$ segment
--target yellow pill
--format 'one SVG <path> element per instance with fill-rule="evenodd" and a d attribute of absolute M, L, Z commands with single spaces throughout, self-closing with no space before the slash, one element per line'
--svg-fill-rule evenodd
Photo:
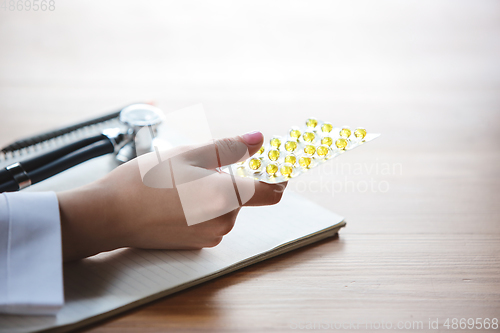
<path fill-rule="evenodd" d="M 316 151 L 316 148 L 312 145 L 306 145 L 304 148 L 304 152 L 309 155 L 313 155 Z"/>
<path fill-rule="evenodd" d="M 345 149 L 347 147 L 348 143 L 348 141 L 344 138 L 340 138 L 336 140 L 335 144 L 337 148 L 341 149 Z"/>
<path fill-rule="evenodd" d="M 307 142 L 313 142 L 315 138 L 315 134 L 312 132 L 305 132 L 303 135 L 303 139 Z"/>
<path fill-rule="evenodd" d="M 319 121 L 315 118 L 309 118 L 306 122 L 306 126 L 310 128 L 315 128 L 317 126 L 318 122 Z"/>
<path fill-rule="evenodd" d="M 257 158 L 253 158 L 249 160 L 249 166 L 252 170 L 256 170 L 260 168 L 261 166 L 261 160 Z"/>
<path fill-rule="evenodd" d="M 296 156 L 294 155 L 287 155 L 285 158 L 285 162 L 290 164 L 295 165 L 296 161 Z"/>
<path fill-rule="evenodd" d="M 259 149 L 258 154 L 263 154 L 265 150 L 264 146 L 263 146 Z"/>
<path fill-rule="evenodd" d="M 347 138 L 350 137 L 351 133 L 351 131 L 349 127 L 343 127 L 340 131 L 339 133 L 341 137 Z"/>
<path fill-rule="evenodd" d="M 296 127 L 292 127 L 292 128 L 289 133 L 290 137 L 297 139 L 301 136 L 301 134 L 300 130 Z"/>
<path fill-rule="evenodd" d="M 287 141 L 285 144 L 285 150 L 291 152 L 295 151 L 297 148 L 297 142 L 293 141 Z"/>
<path fill-rule="evenodd" d="M 321 144 L 329 146 L 331 146 L 333 142 L 333 139 L 330 137 L 323 137 L 321 141 Z"/>
<path fill-rule="evenodd" d="M 271 176 L 274 176 L 278 170 L 278 166 L 276 164 L 270 163 L 272 164 L 268 164 L 266 168 L 266 172 Z"/>
<path fill-rule="evenodd" d="M 270 141 L 270 145 L 275 148 L 276 148 L 276 149 L 280 147 L 281 143 L 281 142 L 280 138 L 276 137 L 273 137 Z"/>
<path fill-rule="evenodd" d="M 325 145 L 322 145 L 317 148 L 317 155 L 320 156 L 326 156 L 328 153 L 329 152 L 329 148 Z"/>
<path fill-rule="evenodd" d="M 365 138 L 365 137 L 367 133 L 366 129 L 362 128 L 357 128 L 354 133 L 355 137 L 361 139 Z"/>
<path fill-rule="evenodd" d="M 311 157 L 304 156 L 299 158 L 299 164 L 303 167 L 308 168 L 311 163 Z"/>
<path fill-rule="evenodd" d="M 268 152 L 268 156 L 271 161 L 275 161 L 279 158 L 280 154 L 280 152 L 276 149 L 272 149 Z"/>
<path fill-rule="evenodd" d="M 293 166 L 291 164 L 287 163 L 286 163 L 282 165 L 280 169 L 281 174 L 286 177 L 290 177 L 293 171 Z"/>
<path fill-rule="evenodd" d="M 325 122 L 321 127 L 322 132 L 328 133 L 332 131 L 333 127 L 333 125 L 331 123 Z"/>

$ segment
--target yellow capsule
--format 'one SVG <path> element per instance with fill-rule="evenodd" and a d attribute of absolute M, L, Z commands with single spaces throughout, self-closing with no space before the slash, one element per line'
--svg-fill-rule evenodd
<path fill-rule="evenodd" d="M 311 163 L 311 157 L 304 156 L 299 158 L 299 164 L 303 167 L 308 168 Z"/>
<path fill-rule="evenodd" d="M 330 137 L 323 137 L 321 141 L 321 144 L 329 146 L 331 146 L 333 142 L 333 139 Z"/>
<path fill-rule="evenodd" d="M 264 146 L 263 146 L 259 149 L 258 154 L 263 154 L 265 150 Z"/>
<path fill-rule="evenodd" d="M 237 168 L 237 171 L 236 172 L 238 176 L 242 176 L 243 177 L 245 176 L 245 172 L 243 168 Z"/>
<path fill-rule="evenodd" d="M 301 134 L 300 130 L 296 127 L 292 127 L 289 133 L 290 137 L 297 139 L 301 136 Z"/>
<path fill-rule="evenodd" d="M 297 148 L 297 142 L 293 141 L 287 141 L 285 144 L 285 150 L 291 152 L 295 151 Z"/>
<path fill-rule="evenodd" d="M 290 164 L 295 165 L 296 161 L 296 156 L 294 155 L 287 155 L 285 158 L 285 162 Z"/>
<path fill-rule="evenodd" d="M 319 147 L 318 145 L 317 151 L 317 155 L 320 156 L 326 156 L 328 154 L 329 150 L 329 148 L 325 145 L 320 145 Z"/>
<path fill-rule="evenodd" d="M 309 155 L 314 155 L 315 151 L 316 153 L 316 148 L 312 145 L 306 145 L 304 148 L 304 152 Z"/>
<path fill-rule="evenodd" d="M 350 128 L 346 126 L 347 127 L 343 127 L 340 131 L 339 134 L 340 136 L 345 138 L 349 138 L 351 134 L 351 132 Z"/>
<path fill-rule="evenodd" d="M 341 149 L 345 149 L 347 147 L 348 143 L 348 141 L 344 138 L 340 138 L 336 140 L 335 144 L 337 148 Z"/>
<path fill-rule="evenodd" d="M 361 139 L 365 138 L 365 137 L 367 133 L 366 129 L 362 128 L 357 128 L 354 133 L 354 134 L 356 138 Z"/>
<path fill-rule="evenodd" d="M 312 132 L 305 132 L 303 135 L 303 139 L 307 142 L 313 142 L 315 138 L 315 134 Z"/>
<path fill-rule="evenodd" d="M 333 125 L 331 123 L 325 122 L 321 127 L 322 132 L 328 133 L 332 131 L 333 127 Z"/>
<path fill-rule="evenodd" d="M 293 166 L 291 164 L 287 163 L 286 163 L 282 165 L 280 169 L 281 174 L 286 177 L 290 177 L 293 171 Z"/>
<path fill-rule="evenodd" d="M 270 163 L 272 164 L 268 164 L 266 168 L 266 172 L 271 176 L 274 176 L 278 170 L 278 166 L 276 164 Z"/>
<path fill-rule="evenodd" d="M 261 160 L 257 158 L 253 158 L 249 160 L 249 166 L 252 170 L 256 170 L 260 168 L 261 166 Z"/>
<path fill-rule="evenodd" d="M 275 161 L 279 158 L 280 154 L 280 152 L 276 149 L 272 149 L 268 152 L 268 156 L 271 161 Z"/>
<path fill-rule="evenodd" d="M 315 118 L 309 118 L 306 122 L 306 126 L 310 128 L 315 128 L 317 126 L 318 122 L 319 121 Z"/>
<path fill-rule="evenodd" d="M 276 137 L 273 137 L 270 141 L 270 145 L 275 148 L 278 149 L 280 147 L 281 143 L 281 142 L 280 138 Z"/>

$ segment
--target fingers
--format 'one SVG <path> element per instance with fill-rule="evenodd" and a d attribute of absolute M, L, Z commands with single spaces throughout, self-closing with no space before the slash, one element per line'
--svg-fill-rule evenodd
<path fill-rule="evenodd" d="M 212 220 L 206 222 L 205 227 L 209 229 L 209 233 L 214 237 L 220 237 L 225 235 L 229 233 L 233 228 L 238 214 L 241 208 L 238 208 L 222 216 Z"/>
<path fill-rule="evenodd" d="M 228 234 L 233 229 L 240 207 L 226 214 L 216 218 L 190 227 L 197 231 L 200 235 L 197 239 L 196 246 L 200 248 L 217 246 L 222 240 L 224 235 Z M 244 206 L 255 206 L 272 205 L 278 203 L 281 199 L 283 192 L 286 187 L 287 183 L 269 184 L 256 181 L 255 184 L 255 194 Z"/>
<path fill-rule="evenodd" d="M 235 224 L 236 218 L 241 208 L 238 208 L 224 215 L 202 223 L 189 227 L 191 232 L 194 232 L 196 236 L 192 237 L 196 241 L 191 245 L 198 248 L 213 247 L 219 244 L 222 240 L 224 235 L 228 234 L 233 228 Z"/>
<path fill-rule="evenodd" d="M 251 199 L 242 205 L 247 206 L 258 206 L 273 205 L 278 203 L 281 199 L 284 191 L 287 185 L 287 182 L 280 183 L 276 184 L 271 184 L 255 181 L 255 192 Z"/>
<path fill-rule="evenodd" d="M 215 142 L 206 144 L 202 146 L 194 148 L 184 153 L 179 157 L 187 161 L 192 165 L 205 168 L 211 169 L 232 164 L 247 159 L 258 151 L 261 147 L 263 143 L 263 135 L 259 132 L 251 132 L 243 135 L 230 138 L 226 138 L 215 140 Z"/>

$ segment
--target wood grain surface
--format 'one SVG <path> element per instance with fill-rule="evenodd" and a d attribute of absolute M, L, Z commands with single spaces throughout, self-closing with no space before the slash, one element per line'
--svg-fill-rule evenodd
<path fill-rule="evenodd" d="M 200 102 L 205 106 L 213 137 L 233 136 L 257 129 L 269 136 L 282 133 L 291 125 L 300 124 L 310 115 L 342 125 L 364 126 L 370 131 L 383 133 L 378 139 L 291 182 L 289 188 L 347 218 L 348 225 L 336 239 L 324 241 L 247 268 L 174 295 L 86 329 L 90 332 L 279 332 L 300 330 L 299 324 L 344 325 L 344 331 L 462 331 L 442 326 L 448 318 L 500 318 L 500 3 L 496 1 L 279 1 L 226 2 L 106 1 L 64 2 L 56 0 L 56 10 L 43 12 L 0 10 L 0 145 L 31 134 L 92 117 L 136 100 L 153 100 L 167 112 Z M 439 329 L 429 329 L 429 321 L 439 320 Z"/>

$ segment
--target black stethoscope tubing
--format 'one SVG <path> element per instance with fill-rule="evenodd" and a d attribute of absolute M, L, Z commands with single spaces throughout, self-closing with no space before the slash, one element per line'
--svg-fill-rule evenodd
<path fill-rule="evenodd" d="M 163 121 L 164 116 L 160 109 L 148 104 L 136 103 L 123 108 L 119 113 L 114 113 L 65 128 L 18 141 L 2 149 L 2 153 L 11 152 L 34 142 L 40 142 L 68 132 L 76 127 L 92 125 L 99 121 L 111 119 L 119 115 L 120 121 L 130 127 L 124 132 L 117 128 L 111 128 L 104 130 L 102 134 L 81 140 L 36 157 L 8 165 L 5 169 L 0 169 L 0 192 L 8 192 L 21 190 L 29 186 L 51 177 L 63 171 L 83 162 L 96 157 L 114 152 L 119 153 L 120 149 L 129 143 L 134 144 L 135 134 L 138 129 L 149 125 L 153 139 L 153 128 Z M 120 162 L 125 161 L 117 157 Z M 129 155 L 128 159 L 134 157 Z"/>
<path fill-rule="evenodd" d="M 115 146 L 111 139 L 102 134 L 93 137 L 87 138 L 55 150 L 46 154 L 22 161 L 16 163 L 16 168 L 8 170 L 9 167 L 0 170 L 0 192 L 12 192 L 22 189 L 21 185 L 16 178 L 16 174 L 20 169 L 24 174 L 22 176 L 30 180 L 30 185 L 34 184 L 51 177 L 63 171 L 90 159 L 114 152 Z"/>

